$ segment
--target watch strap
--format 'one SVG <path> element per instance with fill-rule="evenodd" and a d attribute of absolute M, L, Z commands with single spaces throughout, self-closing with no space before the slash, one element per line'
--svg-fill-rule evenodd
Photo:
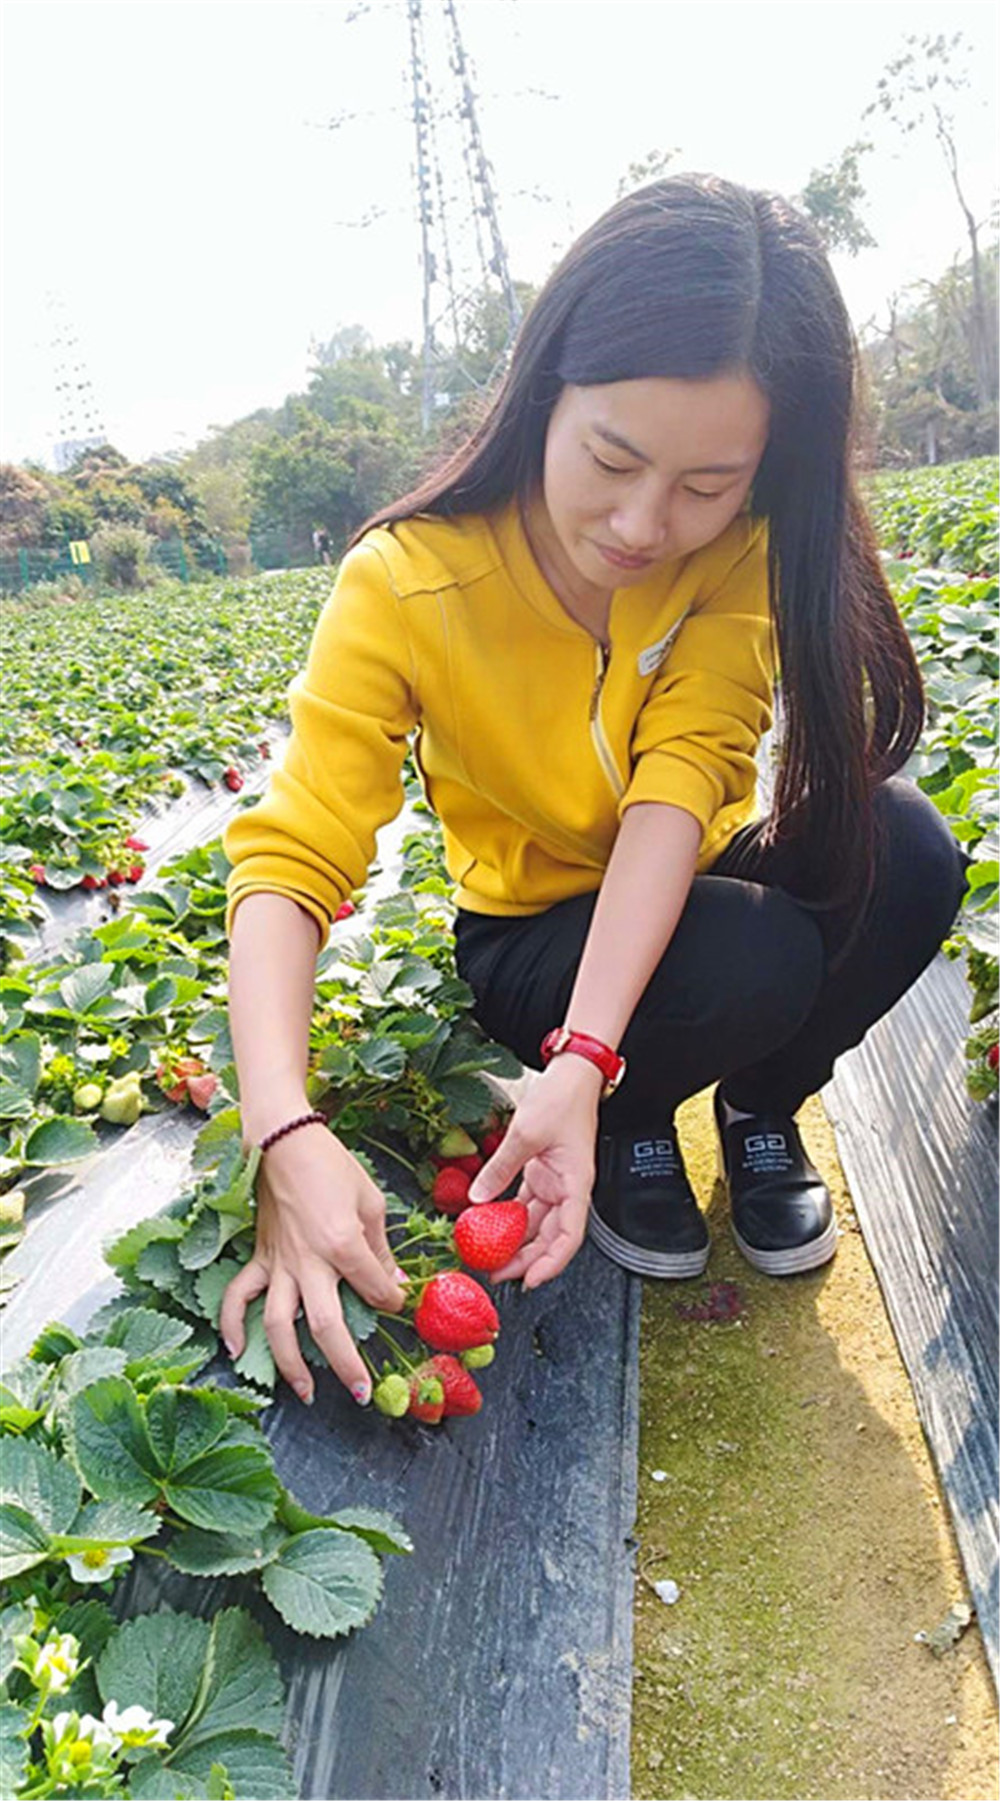
<path fill-rule="evenodd" d="M 617 1089 L 626 1072 L 626 1060 L 603 1042 L 588 1034 L 577 1032 L 564 1025 L 549 1032 L 543 1040 L 540 1048 L 543 1064 L 547 1065 L 553 1056 L 567 1051 L 583 1056 L 596 1065 L 605 1077 L 601 1098 L 607 1098 Z"/>

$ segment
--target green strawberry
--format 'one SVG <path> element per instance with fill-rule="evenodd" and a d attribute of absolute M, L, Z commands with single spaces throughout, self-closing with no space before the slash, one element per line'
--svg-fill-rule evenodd
<path fill-rule="evenodd" d="M 375 1387 L 372 1398 L 375 1406 L 386 1415 L 396 1418 L 401 1417 L 408 1411 L 410 1402 L 410 1390 L 407 1378 L 397 1372 L 389 1372 Z"/>
<path fill-rule="evenodd" d="M 100 1106 L 102 1098 L 102 1091 L 99 1084 L 92 1082 L 84 1082 L 73 1092 L 73 1107 L 79 1112 L 93 1111 Z"/>
<path fill-rule="evenodd" d="M 495 1360 L 495 1349 L 492 1343 L 466 1349 L 460 1354 L 459 1361 L 466 1368 L 470 1370 L 487 1367 Z"/>
<path fill-rule="evenodd" d="M 142 1111 L 144 1102 L 141 1090 L 141 1078 L 138 1072 L 133 1071 L 113 1081 L 105 1092 L 100 1108 L 101 1117 L 112 1123 L 130 1125 L 136 1123 Z"/>
<path fill-rule="evenodd" d="M 453 1127 L 446 1132 L 434 1147 L 436 1155 L 448 1161 L 461 1157 L 477 1155 L 477 1146 L 468 1133 L 460 1127 Z"/>

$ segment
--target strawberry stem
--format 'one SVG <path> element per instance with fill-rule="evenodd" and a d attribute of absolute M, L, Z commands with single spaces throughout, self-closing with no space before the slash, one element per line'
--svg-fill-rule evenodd
<path fill-rule="evenodd" d="M 362 1142 L 380 1150 L 387 1155 L 391 1156 L 409 1170 L 412 1174 L 416 1174 L 416 1165 L 389 1146 L 366 1133 L 360 1134 Z"/>
<path fill-rule="evenodd" d="M 397 1362 L 402 1364 L 407 1371 L 412 1371 L 417 1365 L 406 1355 L 396 1338 L 387 1329 L 377 1322 L 376 1330 L 391 1347 Z"/>

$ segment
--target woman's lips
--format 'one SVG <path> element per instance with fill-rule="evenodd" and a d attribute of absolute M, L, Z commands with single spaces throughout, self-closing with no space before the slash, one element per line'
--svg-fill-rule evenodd
<path fill-rule="evenodd" d="M 606 559 L 610 563 L 614 566 L 623 568 L 634 569 L 646 567 L 654 560 L 650 558 L 643 558 L 627 557 L 599 544 L 594 545 Z"/>

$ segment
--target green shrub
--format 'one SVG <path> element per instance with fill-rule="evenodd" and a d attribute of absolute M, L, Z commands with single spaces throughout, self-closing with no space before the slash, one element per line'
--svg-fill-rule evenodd
<path fill-rule="evenodd" d="M 121 590 L 136 589 L 148 585 L 153 575 L 149 560 L 155 540 L 152 536 L 138 527 L 127 523 L 102 526 L 91 539 L 91 551 L 101 583 Z"/>

